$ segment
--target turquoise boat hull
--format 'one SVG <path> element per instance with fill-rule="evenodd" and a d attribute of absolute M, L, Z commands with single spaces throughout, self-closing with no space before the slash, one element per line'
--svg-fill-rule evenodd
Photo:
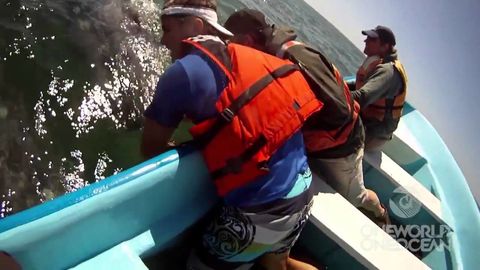
<path fill-rule="evenodd" d="M 200 220 L 215 204 L 218 200 L 200 154 L 187 146 L 178 150 L 172 150 L 118 174 L 74 192 L 70 193 L 8 217 L 0 221 L 0 250 L 9 253 L 25 269 L 148 269 L 145 262 L 154 255 L 159 265 L 167 265 L 165 257 L 157 257 L 185 239 L 185 232 Z M 410 135 L 408 142 L 421 154 L 421 158 L 412 158 L 396 149 L 395 142 L 390 143 L 385 150 L 387 154 L 435 195 L 441 202 L 444 216 L 453 230 L 450 236 L 451 249 L 448 253 L 431 254 L 423 258 L 423 262 L 433 269 L 476 269 L 480 263 L 478 252 L 480 248 L 480 214 L 466 181 L 452 156 L 438 134 L 420 112 L 407 104 L 399 129 L 407 130 Z M 312 257 L 333 269 L 363 268 L 358 262 L 344 254 L 334 256 L 325 246 L 332 245 L 311 226 L 307 226 L 298 244 L 302 249 L 307 249 Z"/>
<path fill-rule="evenodd" d="M 132 243 L 136 256 L 148 256 L 166 248 L 179 235 L 202 217 L 215 203 L 217 199 L 213 186 L 209 180 L 208 174 L 200 155 L 190 149 L 170 151 L 118 174 L 79 190 L 6 218 L 0 221 L 0 250 L 8 252 L 26 269 L 64 269 L 73 267 L 125 241 L 141 236 L 141 240 Z M 111 269 L 112 265 L 104 269 Z"/>

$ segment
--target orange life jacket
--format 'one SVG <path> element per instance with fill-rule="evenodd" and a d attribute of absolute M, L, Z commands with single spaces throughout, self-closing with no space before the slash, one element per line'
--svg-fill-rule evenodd
<path fill-rule="evenodd" d="M 184 43 L 194 47 L 206 54 L 226 75 L 228 82 L 216 103 L 217 115 L 211 118 L 199 123 L 190 129 L 190 133 L 199 144 L 207 166 L 215 182 L 219 196 L 223 196 L 235 189 L 243 186 L 268 173 L 267 163 L 273 154 L 294 134 L 299 131 L 306 119 L 315 112 L 320 110 L 323 105 L 314 95 L 296 65 L 250 48 L 233 43 L 226 45 L 217 37 L 209 36 L 199 36 L 184 41 Z"/>
<path fill-rule="evenodd" d="M 334 98 L 327 100 L 340 100 L 348 106 L 348 111 L 342 112 L 334 102 L 329 103 L 324 99 L 324 109 L 327 109 L 327 105 L 335 108 L 328 111 L 335 113 L 348 113 L 347 121 L 343 122 L 332 129 L 326 130 L 322 127 L 323 118 L 315 119 L 315 114 L 311 119 L 320 123 L 306 127 L 302 130 L 306 147 L 308 153 L 315 153 L 341 145 L 346 142 L 355 126 L 359 115 L 360 109 L 358 102 L 354 101 L 350 93 L 348 86 L 344 81 L 342 76 L 336 67 L 327 60 L 321 53 L 309 48 L 309 51 L 313 51 L 321 56 L 321 58 L 329 69 L 321 72 L 330 72 L 335 76 L 336 84 L 335 90 L 323 81 L 329 79 L 321 76 L 325 74 L 316 74 L 312 72 L 307 64 L 301 63 L 299 59 L 295 59 L 296 52 L 288 51 L 295 46 L 301 46 L 306 47 L 306 45 L 297 41 L 288 41 L 282 45 L 281 49 L 277 52 L 277 56 L 283 58 L 288 57 L 292 61 L 298 63 L 302 69 L 304 76 L 310 78 L 311 88 L 318 97 L 322 97 L 325 93 L 319 93 L 319 91 L 328 92 L 327 96 L 334 96 Z"/>
<path fill-rule="evenodd" d="M 355 84 L 356 90 L 360 89 L 365 83 L 368 77 L 373 74 L 373 72 L 376 68 L 378 65 L 382 63 L 382 59 L 378 56 L 369 56 L 371 57 L 367 57 L 358 70 L 356 74 L 356 79 Z"/>
<path fill-rule="evenodd" d="M 403 83 L 398 95 L 392 98 L 388 98 L 380 99 L 365 108 L 362 108 L 362 118 L 367 121 L 372 120 L 380 122 L 393 122 L 388 126 L 391 126 L 388 131 L 392 132 L 395 130 L 399 120 L 402 115 L 403 107 L 406 99 L 408 79 L 404 68 L 399 60 L 393 60 L 392 64 L 401 76 Z M 367 79 L 371 75 L 378 65 L 383 63 L 383 59 L 369 57 L 364 63 L 357 73 L 356 90 L 360 89 L 365 84 Z"/>

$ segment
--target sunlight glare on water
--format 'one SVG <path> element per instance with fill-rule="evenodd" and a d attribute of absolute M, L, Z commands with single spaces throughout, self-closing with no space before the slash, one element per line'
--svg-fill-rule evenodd
<path fill-rule="evenodd" d="M 1 184 L 0 189 L 1 205 L 0 218 L 68 192 L 72 192 L 93 182 L 100 180 L 140 161 L 138 150 L 139 133 L 144 110 L 151 100 L 159 76 L 169 62 L 168 51 L 158 43 L 161 32 L 158 6 L 152 1 L 131 0 L 127 1 L 39 1 L 0 2 L 0 61 L 0 172 Z"/>
<path fill-rule="evenodd" d="M 0 218 L 88 185 L 139 163 L 142 159 L 139 154 L 140 132 L 145 108 L 151 100 L 159 76 L 170 62 L 167 50 L 159 44 L 161 34 L 160 15 L 161 0 L 0 0 Z M 330 24 L 302 1 L 274 0 L 221 0 L 218 11 L 221 23 L 234 11 L 246 7 L 262 10 L 273 24 L 292 27 L 297 31 L 299 40 L 307 43 L 326 54 L 344 74 L 354 74 L 358 66 L 363 60 L 364 55 Z"/>

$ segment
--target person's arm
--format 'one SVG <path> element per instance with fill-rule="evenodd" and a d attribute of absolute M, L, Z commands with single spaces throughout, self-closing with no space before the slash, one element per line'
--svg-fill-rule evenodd
<path fill-rule="evenodd" d="M 142 140 L 141 149 L 143 156 L 148 159 L 163 152 L 167 150 L 168 144 L 176 128 L 162 125 L 157 123 L 156 121 L 146 117 L 144 124 L 144 128 L 142 136 Z"/>
<path fill-rule="evenodd" d="M 395 91 L 399 90 L 397 79 L 395 76 L 394 68 L 390 65 L 379 65 L 372 75 L 368 79 L 364 86 L 357 90 L 351 92 L 353 98 L 360 104 L 361 108 L 364 108 L 378 100 L 384 98 L 396 95 Z"/>
<path fill-rule="evenodd" d="M 168 144 L 176 128 L 184 117 L 190 99 L 190 82 L 185 70 L 180 62 L 176 62 L 171 66 L 168 69 L 160 79 L 157 86 L 156 91 L 151 104 L 149 105 L 144 114 L 145 116 L 144 127 L 142 136 L 141 151 L 145 158 L 150 158 L 159 154 L 167 150 Z"/>

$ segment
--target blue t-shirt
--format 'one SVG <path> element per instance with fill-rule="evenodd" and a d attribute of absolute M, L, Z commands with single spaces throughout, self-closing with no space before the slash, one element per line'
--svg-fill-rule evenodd
<path fill-rule="evenodd" d="M 165 72 L 159 80 L 153 100 L 145 112 L 145 116 L 164 126 L 171 127 L 177 127 L 185 115 L 196 123 L 215 116 L 216 112 L 215 104 L 227 83 L 227 78 L 221 69 L 199 50 L 194 50 L 193 52 L 172 64 Z M 303 172 L 307 169 L 307 165 L 302 134 L 298 132 L 281 147 L 272 157 L 269 162 L 270 173 L 257 179 L 246 186 L 235 190 L 227 194 L 224 199 L 226 204 L 236 206 L 251 206 L 266 203 L 283 197 L 288 194 L 294 185 L 298 174 Z"/>

